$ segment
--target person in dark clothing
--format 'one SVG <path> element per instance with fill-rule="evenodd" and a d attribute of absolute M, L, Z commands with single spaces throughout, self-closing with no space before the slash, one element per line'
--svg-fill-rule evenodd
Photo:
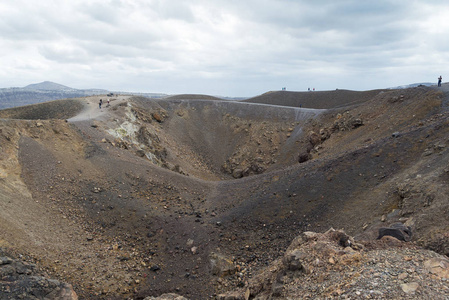
<path fill-rule="evenodd" d="M 440 77 L 438 79 L 438 87 L 441 87 L 442 80 L 442 76 L 440 74 Z"/>
<path fill-rule="evenodd" d="M 99 103 L 99 107 L 101 110 L 102 102 L 103 102 L 102 99 L 100 99 Z"/>

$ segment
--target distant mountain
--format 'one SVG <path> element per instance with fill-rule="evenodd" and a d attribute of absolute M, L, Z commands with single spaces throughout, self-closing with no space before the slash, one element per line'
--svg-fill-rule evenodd
<path fill-rule="evenodd" d="M 75 90 L 75 89 L 56 83 L 48 81 L 46 81 L 39 83 L 35 84 L 31 84 L 27 86 L 24 87 L 24 89 L 31 90 L 38 90 L 57 91 L 62 91 Z"/>
<path fill-rule="evenodd" d="M 0 88 L 0 109 L 15 107 L 39 103 L 53 100 L 84 97 L 95 95 L 103 95 L 111 93 L 111 91 L 100 89 L 76 89 L 52 82 L 48 81 L 44 81 L 44 82 L 28 85 L 24 87 L 4 88 Z M 155 93 L 139 93 L 117 92 L 112 92 L 115 94 L 126 94 L 137 95 L 150 98 L 160 98 L 166 96 L 165 94 Z"/>
<path fill-rule="evenodd" d="M 25 87 L 5 88 L 0 89 L 0 109 L 22 106 L 44 102 L 53 100 L 83 97 L 110 93 L 106 90 L 88 90 L 76 89 L 52 82 L 47 81 L 36 84 L 31 84 Z"/>

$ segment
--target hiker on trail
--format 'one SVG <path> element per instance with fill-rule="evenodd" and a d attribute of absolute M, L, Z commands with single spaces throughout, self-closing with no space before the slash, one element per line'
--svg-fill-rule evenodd
<path fill-rule="evenodd" d="M 438 87 L 441 87 L 442 80 L 442 76 L 440 74 L 440 77 L 438 79 Z"/>
<path fill-rule="evenodd" d="M 99 103 L 99 107 L 101 110 L 102 103 L 102 99 L 100 99 Z"/>

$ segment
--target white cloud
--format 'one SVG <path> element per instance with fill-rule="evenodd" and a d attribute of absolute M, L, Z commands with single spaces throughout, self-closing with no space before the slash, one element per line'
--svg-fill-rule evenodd
<path fill-rule="evenodd" d="M 21 0 L 4 0 L 0 5 L 0 53 L 3 67 L 0 73 L 1 81 L 15 86 L 48 80 L 80 88 L 84 86 L 124 90 L 178 93 L 189 92 L 228 95 L 253 95 L 285 86 L 293 90 L 304 90 L 312 86 L 321 89 L 345 88 L 352 89 L 365 89 L 385 87 L 414 82 L 430 81 L 448 68 L 449 46 L 446 37 L 449 32 L 449 5 L 420 0 L 407 3 L 387 0 L 365 2 L 349 0 L 340 1 L 322 0 L 315 1 L 281 0 L 201 0 L 183 1 L 149 0 L 90 0 L 66 1 L 44 0 L 32 2 Z"/>

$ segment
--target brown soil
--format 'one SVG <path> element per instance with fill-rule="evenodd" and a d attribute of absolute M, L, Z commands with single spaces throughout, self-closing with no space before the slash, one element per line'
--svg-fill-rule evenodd
<path fill-rule="evenodd" d="M 447 94 L 449 87 L 444 84 L 442 89 L 420 87 L 411 89 L 362 92 L 339 91 L 286 94 L 301 99 L 302 108 L 275 106 L 227 101 L 165 99 L 159 100 L 125 96 L 112 98 L 99 109 L 98 102 L 102 96 L 60 101 L 2 111 L 0 122 L 0 247 L 13 249 L 27 260 L 38 264 L 48 275 L 71 283 L 81 299 L 138 299 L 174 291 L 191 299 L 204 299 L 243 285 L 258 270 L 283 254 L 294 237 L 306 230 L 325 231 L 331 227 L 341 228 L 358 239 L 371 240 L 377 238 L 377 228 L 400 220 L 413 228 L 413 243 L 445 254 L 449 253 L 447 205 L 449 171 Z M 214 272 L 214 254 L 239 267 L 243 276 Z M 285 105 L 277 92 L 262 96 L 272 104 Z M 298 163 L 298 156 L 305 154 L 304 163 Z"/>

